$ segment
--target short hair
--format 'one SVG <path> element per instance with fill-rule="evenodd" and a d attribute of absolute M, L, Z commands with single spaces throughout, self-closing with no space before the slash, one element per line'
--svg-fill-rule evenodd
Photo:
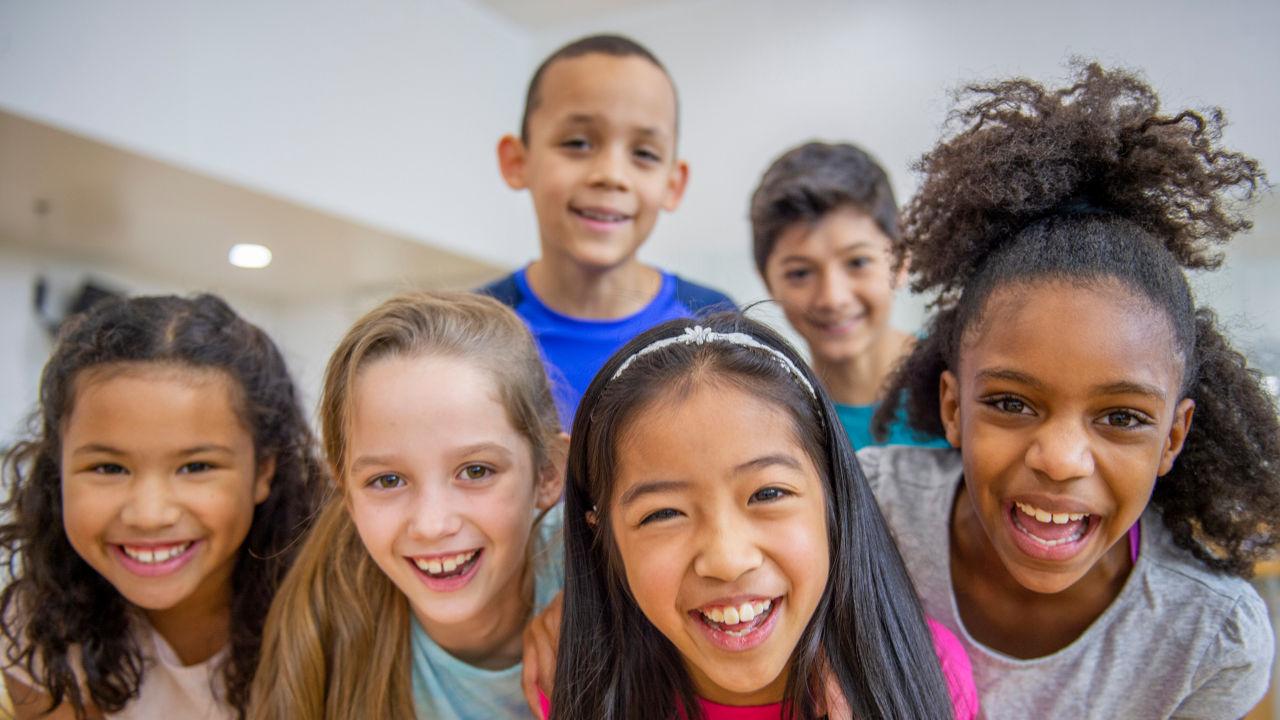
<path fill-rule="evenodd" d="M 556 62 L 592 54 L 602 54 L 614 57 L 640 57 L 650 62 L 665 74 L 672 85 L 673 94 L 675 94 L 674 83 L 665 67 L 650 50 L 637 42 L 624 36 L 611 34 L 600 34 L 580 38 L 561 47 L 546 58 L 535 71 L 528 86 L 521 122 L 520 138 L 526 144 L 529 139 L 529 117 L 538 106 L 541 100 L 540 91 L 542 80 L 548 68 Z"/>
<path fill-rule="evenodd" d="M 898 208 L 887 174 L 868 153 L 854 145 L 810 142 L 788 151 L 774 161 L 764 174 L 752 197 L 750 208 L 754 256 L 758 271 L 763 277 L 767 260 L 781 234 L 795 223 L 815 224 L 829 213 L 842 207 L 852 207 L 868 215 L 891 241 L 898 237 Z"/>

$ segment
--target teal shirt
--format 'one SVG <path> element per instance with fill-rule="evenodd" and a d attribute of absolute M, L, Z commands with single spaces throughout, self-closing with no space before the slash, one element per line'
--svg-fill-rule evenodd
<path fill-rule="evenodd" d="M 433 720 L 502 720 L 506 718 L 528 718 L 531 714 L 521 688 L 521 664 L 497 671 L 474 667 L 452 656 L 429 637 L 415 617 L 411 626 L 412 679 L 415 707 L 418 717 Z M 541 612 L 562 588 L 564 576 L 563 543 L 562 539 L 563 507 L 561 502 L 551 509 L 534 530 L 534 561 L 535 584 L 533 613 Z"/>
<path fill-rule="evenodd" d="M 838 416 L 855 450 L 870 446 L 889 445 L 905 445 L 929 447 L 950 447 L 944 438 L 929 436 L 917 436 L 915 431 L 906 424 L 904 408 L 900 406 L 897 416 L 888 428 L 888 436 L 884 442 L 878 442 L 873 438 L 870 427 L 872 418 L 878 406 L 877 404 L 855 406 L 835 404 Z"/>

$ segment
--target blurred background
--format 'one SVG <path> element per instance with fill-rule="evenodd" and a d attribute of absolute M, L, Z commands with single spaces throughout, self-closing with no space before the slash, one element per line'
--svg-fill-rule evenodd
<path fill-rule="evenodd" d="M 1227 145 L 1280 168 L 1278 87 L 1280 2 L 1244 0 L 1212 5 L 1176 0 L 1081 0 L 1074 3 L 797 0 L 377 0 L 363 3 L 329 0 L 0 0 L 0 412 L 0 447 L 18 435 L 33 404 L 53 325 L 79 302 L 100 292 L 218 292 L 280 342 L 312 403 L 329 350 L 352 320 L 381 299 L 414 288 L 471 288 L 534 259 L 539 245 L 528 196 L 508 190 L 496 170 L 495 145 L 502 133 L 516 131 L 527 81 L 541 57 L 568 40 L 596 32 L 624 32 L 650 47 L 673 74 L 681 97 L 681 151 L 692 167 L 683 207 L 661 219 L 641 258 L 722 290 L 744 305 L 767 297 L 751 262 L 746 202 L 763 169 L 776 154 L 805 140 L 853 141 L 870 150 L 889 169 L 901 202 L 916 188 L 910 164 L 937 140 L 953 91 L 970 81 L 1022 74 L 1055 83 L 1065 78 L 1072 55 L 1140 69 L 1161 94 L 1167 109 L 1221 105 L 1228 113 Z M 1280 371 L 1280 203 L 1266 194 L 1255 207 L 1256 230 L 1232 243 L 1225 269 L 1196 281 L 1200 300 L 1218 308 L 1252 361 L 1273 376 Z M 265 269 L 240 269 L 227 263 L 229 247 L 244 241 L 268 246 L 275 258 Z M 918 327 L 923 301 L 901 296 L 894 321 L 906 330 Z M 781 315 L 766 307 L 757 312 L 781 326 Z"/>

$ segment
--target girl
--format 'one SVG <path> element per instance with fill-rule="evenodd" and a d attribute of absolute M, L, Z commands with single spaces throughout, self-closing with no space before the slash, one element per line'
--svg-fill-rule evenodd
<path fill-rule="evenodd" d="M 536 347 L 517 315 L 491 297 L 456 293 L 414 295 L 391 300 L 366 315 L 347 333 L 329 362 L 321 405 L 322 439 L 341 492 L 328 504 L 282 588 L 268 619 L 261 669 L 254 687 L 254 718 L 408 718 L 509 718 L 529 715 L 520 687 L 521 632 L 532 613 L 546 605 L 562 585 L 562 559 L 556 549 L 560 515 L 538 516 L 560 499 L 565 440 Z"/>
<path fill-rule="evenodd" d="M 890 319 L 896 289 L 907 279 L 905 267 L 894 268 L 891 245 L 898 234 L 898 208 L 886 173 L 866 152 L 852 145 L 811 142 L 785 152 L 768 168 L 753 195 L 750 210 L 757 270 L 774 300 L 781 306 L 790 325 L 807 341 L 814 370 L 835 403 L 835 409 L 855 448 L 884 443 L 946 446 L 943 438 L 915 434 L 904 423 L 894 422 L 879 440 L 871 433 L 871 419 L 893 367 L 910 352 L 916 338 L 891 326 Z"/>
<path fill-rule="evenodd" d="M 568 475 L 564 612 L 551 714 L 552 718 L 810 718 L 844 709 L 859 718 L 951 717 L 947 686 L 918 600 L 827 398 L 793 349 L 766 327 L 736 315 L 717 315 L 695 327 L 690 320 L 671 321 L 637 337 L 608 362 L 589 387 L 574 423 Z M 963 697 L 968 664 L 943 630 L 941 667 Z"/>
<path fill-rule="evenodd" d="M 0 594 L 0 627 L 6 647 L 4 676 L 19 717 L 226 718 L 243 716 L 268 606 L 324 484 L 324 471 L 280 352 L 262 331 L 240 318 L 220 298 L 145 297 L 110 302 L 66 323 L 44 370 L 40 390 L 40 436 L 16 446 L 4 463 L 12 494 L 3 508 L 13 519 L 0 530 L 14 579 Z"/>
<path fill-rule="evenodd" d="M 923 188 L 908 208 L 899 256 L 910 253 L 916 289 L 940 292 L 930 331 L 894 378 L 890 399 L 905 389 L 911 424 L 924 431 L 945 434 L 955 450 L 869 449 L 860 457 L 929 613 L 958 634 L 969 652 L 987 717 L 1240 717 L 1256 704 L 1268 685 L 1274 639 L 1264 604 L 1243 577 L 1280 542 L 1280 422 L 1257 376 L 1219 333 L 1212 312 L 1195 309 L 1183 268 L 1214 268 L 1221 260 L 1209 247 L 1248 225 L 1227 204 L 1233 193 L 1246 197 L 1265 179 L 1254 161 L 1216 147 L 1221 115 L 1159 114 L 1156 93 L 1134 76 L 1089 65 L 1069 88 L 1053 91 L 1021 79 L 973 89 L 955 116 L 959 129 L 923 159 Z M 892 400 L 879 410 L 882 423 L 896 412 Z"/>

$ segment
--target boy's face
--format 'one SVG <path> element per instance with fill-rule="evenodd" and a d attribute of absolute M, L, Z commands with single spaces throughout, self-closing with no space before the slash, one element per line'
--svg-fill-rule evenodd
<path fill-rule="evenodd" d="M 655 224 L 659 209 L 674 210 L 678 206 L 687 178 L 687 165 L 676 158 L 676 101 L 673 87 L 663 71 L 645 58 L 592 54 L 553 62 L 543 74 L 538 103 L 529 116 L 527 143 L 508 135 L 499 143 L 499 159 L 504 178 L 513 189 L 530 189 L 538 220 L 543 257 L 557 256 L 592 269 L 607 270 L 630 261 Z"/>

